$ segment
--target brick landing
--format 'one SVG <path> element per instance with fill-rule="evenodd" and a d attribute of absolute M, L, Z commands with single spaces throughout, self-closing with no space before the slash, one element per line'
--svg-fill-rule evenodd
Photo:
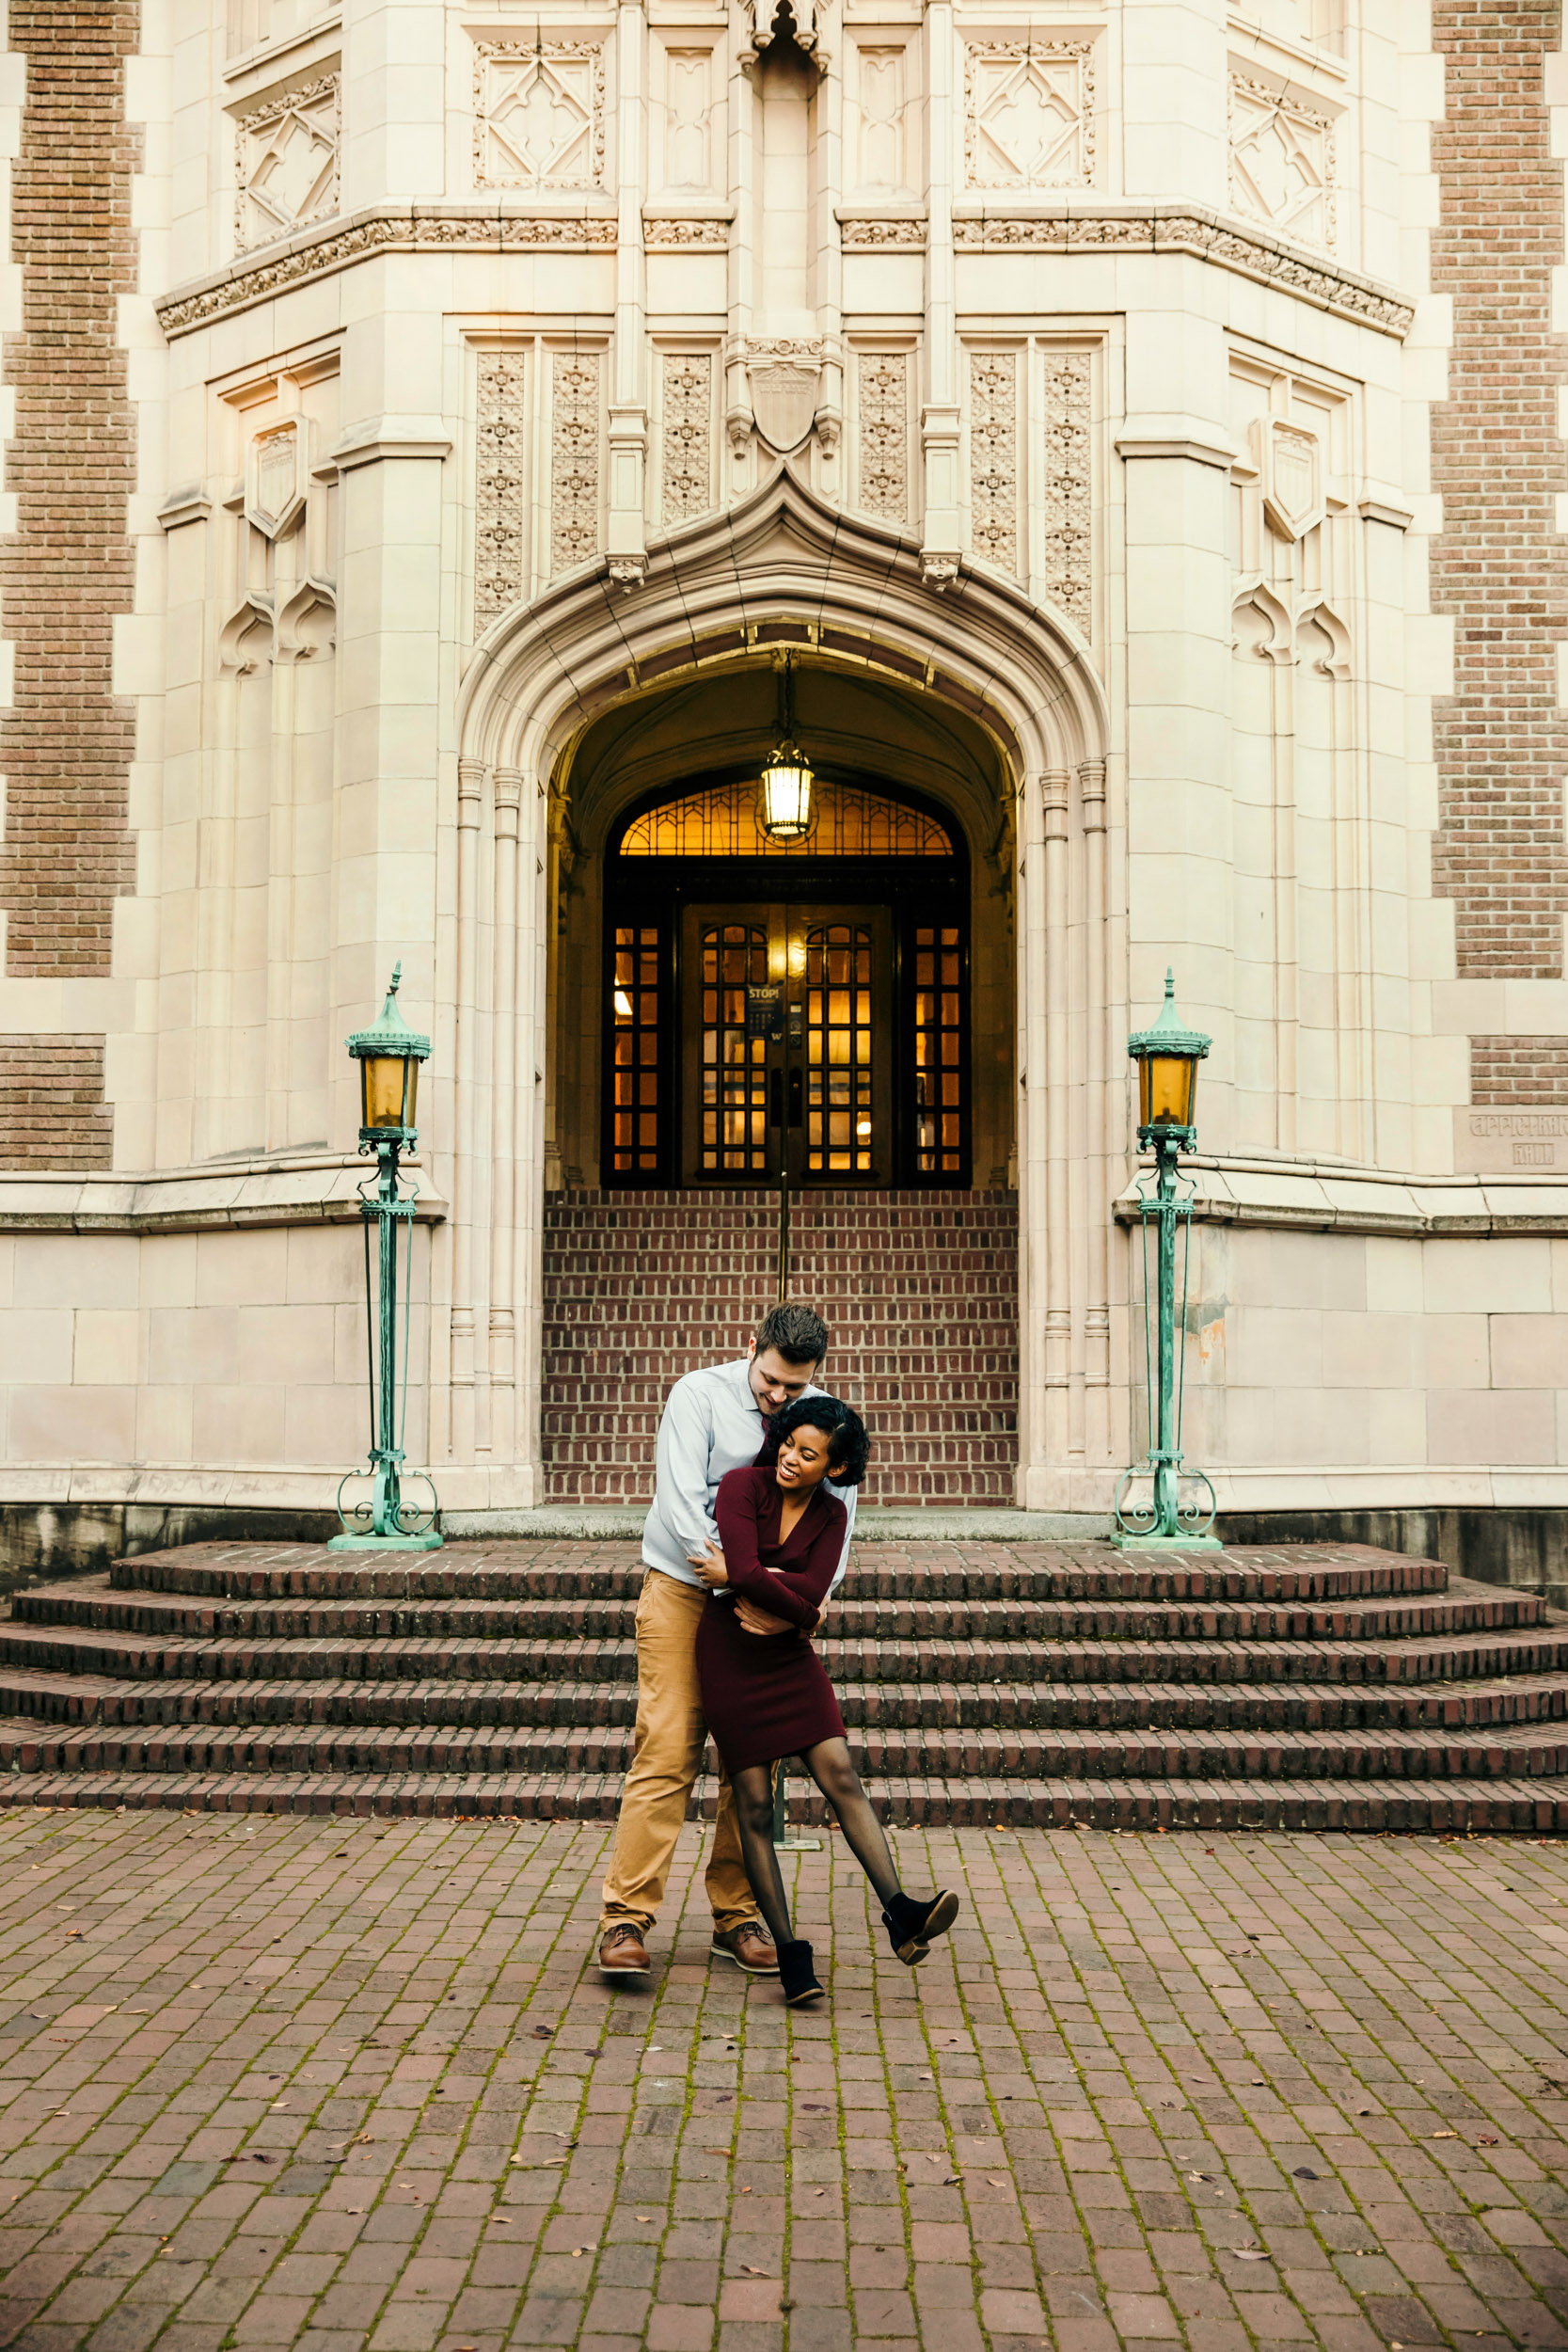
<path fill-rule="evenodd" d="M 867 1781 L 890 1819 L 912 1822 L 1393 1829 L 1568 1830 L 1568 1619 L 1528 1594 L 1453 1579 L 1439 1563 L 1354 1547 L 1246 1548 L 1150 1567 L 1099 1543 L 968 1543 L 863 1544 L 819 1642 Z M 461 1545 L 391 1567 L 310 1546 L 198 1546 L 133 1558 L 106 1575 L 23 1591 L 0 1627 L 0 1804 L 402 1816 L 610 1819 L 631 1749 L 636 1696 L 633 1613 L 643 1573 L 632 1544 L 516 1541 Z M 816 1795 L 796 1772 L 794 1815 L 817 1818 Z M 711 1772 L 693 1806 L 712 1810 Z"/>
<path fill-rule="evenodd" d="M 773 1982 L 710 1963 L 697 1833 L 685 1833 L 646 1991 L 609 1990 L 588 1965 L 607 1836 L 601 1825 L 357 1823 L 16 1814 L 0 1819 L 0 1883 L 26 1894 L 0 1910 L 0 2316 L 20 2352 L 208 2352 L 296 2345 L 304 2352 L 1116 2352 L 1118 2346 L 1377 2352 L 1379 2345 L 1560 2348 L 1568 2338 L 1568 1988 L 1561 1966 L 1568 1853 L 1520 1843 L 909 1832 L 895 1836 L 906 1883 L 961 1892 L 957 1930 L 912 1973 L 874 1943 L 862 1878 L 839 1848 L 785 1860 L 799 1923 L 827 1964 L 832 2008 L 791 2016 Z"/>
<path fill-rule="evenodd" d="M 832 1333 L 826 1382 L 868 1419 L 876 1445 L 864 1499 L 881 1504 L 1011 1504 L 1015 1499 L 1018 1380 L 1018 1226 L 1016 1195 L 999 1191 L 818 1191 L 797 1194 L 791 1206 L 791 1296 L 817 1308 Z M 549 1502 L 647 1502 L 659 1415 L 673 1380 L 695 1366 L 740 1355 L 777 1291 L 778 1194 L 754 1191 L 562 1192 L 546 1201 L 543 1436 Z"/>

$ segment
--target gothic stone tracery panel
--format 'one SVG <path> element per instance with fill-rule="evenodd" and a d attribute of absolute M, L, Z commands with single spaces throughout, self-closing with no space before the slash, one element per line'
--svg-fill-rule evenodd
<path fill-rule="evenodd" d="M 594 42 L 499 40 L 476 42 L 474 98 L 475 179 L 478 186 L 564 191 L 598 190 L 605 185 L 605 82 L 603 44 Z"/>
<path fill-rule="evenodd" d="M 478 357 L 476 501 L 474 585 L 476 635 L 527 593 L 530 576 L 528 543 L 528 465 L 527 355 L 520 350 L 483 350 Z"/>
<path fill-rule="evenodd" d="M 712 507 L 713 362 L 710 353 L 666 353 L 662 356 L 662 433 L 661 511 L 666 525 L 705 514 Z"/>
<path fill-rule="evenodd" d="M 334 214 L 339 204 L 340 76 L 333 72 L 245 110 L 236 116 L 236 246 L 244 252 Z"/>
<path fill-rule="evenodd" d="M 1017 189 L 1091 185 L 1095 171 L 1093 43 L 1083 40 L 1028 40 L 967 42 L 965 46 L 965 164 L 967 183 L 974 188 Z"/>
<path fill-rule="evenodd" d="M 863 511 L 900 522 L 909 519 L 909 389 L 910 353 L 902 352 L 862 352 L 858 357 L 857 389 L 859 418 L 859 503 Z"/>
<path fill-rule="evenodd" d="M 551 356 L 551 576 L 592 559 L 599 551 L 602 462 L 601 358 L 597 352 L 557 352 Z"/>
<path fill-rule="evenodd" d="M 970 423 L 970 484 L 973 549 L 978 557 L 1015 576 L 1019 568 L 1018 355 L 1016 350 L 974 350 L 969 355 Z"/>
<path fill-rule="evenodd" d="M 1048 351 L 1044 354 L 1042 487 L 1044 534 L 1041 560 L 1045 594 L 1088 635 L 1093 624 L 1093 520 L 1091 409 L 1092 357 L 1088 351 Z"/>
<path fill-rule="evenodd" d="M 1233 72 L 1229 87 L 1229 175 L 1231 206 L 1245 217 L 1265 223 L 1281 234 L 1329 250 L 1336 243 L 1336 156 L 1334 118 L 1295 92 Z"/>

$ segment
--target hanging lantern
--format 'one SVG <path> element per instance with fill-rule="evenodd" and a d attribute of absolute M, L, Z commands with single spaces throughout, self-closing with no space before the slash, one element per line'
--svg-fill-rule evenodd
<path fill-rule="evenodd" d="M 759 818 L 760 828 L 770 840 L 787 842 L 801 838 L 811 830 L 814 774 L 809 759 L 794 740 L 792 658 L 786 654 L 784 666 L 782 696 L 782 739 L 768 756 L 762 770 Z"/>

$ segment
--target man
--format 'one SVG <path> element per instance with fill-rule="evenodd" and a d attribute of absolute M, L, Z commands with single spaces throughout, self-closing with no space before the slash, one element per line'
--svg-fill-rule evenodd
<path fill-rule="evenodd" d="M 615 1843 L 604 1885 L 598 1963 L 606 1978 L 643 1978 L 651 1966 L 643 1939 L 657 1915 L 705 1740 L 695 1657 L 696 1631 L 707 1595 L 692 1565 L 719 1543 L 712 1507 L 722 1476 L 755 1460 L 771 1415 L 801 1395 L 822 1392 L 813 1385 L 828 1350 L 828 1332 L 820 1317 L 803 1306 L 784 1304 L 767 1313 L 744 1359 L 687 1374 L 671 1391 L 658 1431 L 656 1490 L 643 1533 L 644 1584 L 637 1613 L 638 1697 L 634 1754 L 622 1797 Z M 705 1885 L 715 1920 L 712 1951 L 752 1973 L 776 1973 L 776 1947 L 761 1923 L 742 1863 L 730 1786 L 722 1776 Z M 790 1631 L 788 1623 L 742 1599 L 735 1603 L 741 1624 L 757 1635 Z M 843 1577 L 854 1523 L 856 1490 L 833 1488 L 847 1505 L 849 1525 L 833 1588 Z"/>

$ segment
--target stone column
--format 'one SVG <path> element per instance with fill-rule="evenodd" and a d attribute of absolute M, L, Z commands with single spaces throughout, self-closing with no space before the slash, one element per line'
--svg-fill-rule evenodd
<path fill-rule="evenodd" d="M 925 476 L 922 564 L 927 579 L 939 586 L 955 576 L 962 544 L 962 491 L 960 467 L 960 406 L 952 208 L 956 135 L 955 104 L 956 40 L 952 0 L 927 0 L 925 22 L 927 219 L 926 334 L 921 413 L 921 441 Z"/>
<path fill-rule="evenodd" d="M 609 486 L 608 554 L 611 577 L 624 586 L 635 585 L 645 573 L 645 482 L 648 442 L 646 319 L 646 271 L 642 213 L 645 182 L 647 30 L 642 0 L 623 0 L 617 13 L 616 69 L 616 143 L 618 197 L 615 327 L 608 438 Z"/>

